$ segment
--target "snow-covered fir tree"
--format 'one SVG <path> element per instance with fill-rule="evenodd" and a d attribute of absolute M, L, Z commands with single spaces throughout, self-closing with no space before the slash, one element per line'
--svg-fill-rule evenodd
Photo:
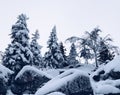
<path fill-rule="evenodd" d="M 39 33 L 37 29 L 36 32 L 33 34 L 31 35 L 33 35 L 32 40 L 30 44 L 31 50 L 33 54 L 33 60 L 32 65 L 37 66 L 35 67 L 41 68 L 43 65 L 44 64 L 43 59 L 41 53 L 41 51 L 40 51 L 42 47 L 42 46 L 39 45 L 37 41 L 39 38 Z"/>
<path fill-rule="evenodd" d="M 58 39 L 56 33 L 56 26 L 54 26 L 50 35 L 49 38 L 48 43 L 47 41 L 49 51 L 45 53 L 45 56 L 44 57 L 46 66 L 48 66 L 54 68 L 58 68 L 63 67 L 64 59 L 62 53 L 61 53 L 59 45 L 57 41 L 58 41 Z"/>
<path fill-rule="evenodd" d="M 27 19 L 26 15 L 22 14 L 18 16 L 18 19 L 16 23 L 15 24 L 14 26 L 13 24 L 11 31 L 12 29 L 12 33 L 10 34 L 11 36 L 12 41 L 11 42 L 6 49 L 5 54 L 2 61 L 3 61 L 3 65 L 4 65 L 15 72 L 16 75 L 20 70 L 21 70 L 23 66 L 27 65 L 31 65 L 32 61 L 32 57 L 33 55 L 30 49 L 29 38 L 29 30 L 28 30 L 26 22 L 28 18 Z"/>
<path fill-rule="evenodd" d="M 76 60 L 77 54 L 78 56 L 75 45 L 73 42 L 71 45 L 70 52 L 68 56 L 67 61 L 68 65 L 76 65 L 78 62 L 78 60 Z"/>

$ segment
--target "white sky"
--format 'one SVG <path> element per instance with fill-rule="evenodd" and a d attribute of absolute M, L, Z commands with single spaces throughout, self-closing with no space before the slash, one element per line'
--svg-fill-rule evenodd
<path fill-rule="evenodd" d="M 4 51 L 4 50 L 7 46 L 8 43 L 10 43 L 10 36 L 7 35 L 11 33 L 11 27 L 17 20 L 16 18 L 19 14 L 24 13 L 30 18 L 28 21 L 28 27 L 31 33 L 35 32 L 36 29 L 38 29 L 40 34 L 40 41 L 39 39 L 40 44 L 44 46 L 43 51 L 45 50 L 47 41 L 53 26 L 56 25 L 57 29 L 58 37 L 59 41 L 65 41 L 65 39 L 71 36 L 77 36 L 81 37 L 84 33 L 85 31 L 89 31 L 98 26 L 103 31 L 103 35 L 110 34 L 114 40 L 116 45 L 120 47 L 120 0 L 0 0 L 0 50 Z"/>

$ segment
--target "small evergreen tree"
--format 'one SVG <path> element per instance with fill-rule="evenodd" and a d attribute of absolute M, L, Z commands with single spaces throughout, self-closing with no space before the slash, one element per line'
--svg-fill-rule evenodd
<path fill-rule="evenodd" d="M 67 61 L 66 50 L 62 42 L 59 43 L 60 50 L 64 60 L 62 64 L 63 64 L 64 67 L 68 66 Z"/>
<path fill-rule="evenodd" d="M 39 38 L 39 34 L 37 30 L 34 35 L 33 33 L 32 36 L 33 34 L 32 40 L 30 44 L 31 50 L 33 54 L 33 61 L 32 65 L 33 65 L 39 68 L 43 67 L 44 62 L 43 61 L 43 60 L 40 49 L 43 47 L 39 45 L 37 41 Z"/>
<path fill-rule="evenodd" d="M 64 59 L 66 60 L 66 51 L 65 53 L 66 50 L 62 42 L 61 41 L 59 45 L 60 49 L 60 50 L 62 54 Z"/>
<path fill-rule="evenodd" d="M 8 45 L 8 48 L 6 48 L 5 55 L 3 57 L 3 65 L 4 65 L 15 72 L 15 75 L 21 70 L 23 66 L 27 65 L 31 65 L 32 61 L 32 53 L 30 49 L 29 38 L 29 31 L 27 27 L 26 20 L 29 19 L 25 16 L 27 15 L 22 14 L 18 16 L 18 20 L 15 24 L 15 25 L 12 26 L 12 31 L 11 36 L 12 40 L 11 44 Z"/>
<path fill-rule="evenodd" d="M 58 68 L 63 67 L 63 64 L 62 64 L 64 61 L 63 55 L 61 53 L 60 48 L 57 41 L 58 39 L 57 38 L 56 31 L 56 27 L 54 26 L 50 35 L 49 39 L 47 43 L 48 45 L 49 51 L 45 53 L 45 58 L 44 58 L 46 62 L 46 64 L 45 62 L 46 66 L 48 66 L 54 68 Z"/>
<path fill-rule="evenodd" d="M 114 52 L 111 53 L 107 47 L 103 47 L 102 49 L 103 50 L 99 52 L 98 58 L 99 64 L 101 64 L 105 63 L 105 64 L 112 60 L 113 59 L 115 55 L 114 56 Z"/>
<path fill-rule="evenodd" d="M 67 58 L 68 61 L 67 61 L 69 65 L 74 65 L 78 63 L 77 59 L 76 61 L 77 53 L 76 48 L 74 43 L 71 44 L 70 52 L 68 56 L 68 60 Z"/>

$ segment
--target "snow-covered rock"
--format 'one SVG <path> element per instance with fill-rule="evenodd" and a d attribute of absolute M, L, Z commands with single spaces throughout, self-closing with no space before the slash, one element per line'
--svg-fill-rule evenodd
<path fill-rule="evenodd" d="M 113 59 L 115 60 L 113 60 L 107 64 L 103 66 L 102 66 L 96 71 L 91 75 L 91 82 L 94 89 L 94 92 L 97 94 L 112 95 L 120 95 L 120 56 L 118 56 Z"/>
<path fill-rule="evenodd" d="M 79 70 L 73 69 L 69 70 L 68 70 L 61 74 L 57 76 L 48 82 L 42 87 L 39 89 L 38 90 L 35 94 L 36 95 L 45 95 L 51 93 L 49 92 L 59 91 L 63 93 L 65 93 L 65 95 L 83 95 L 81 94 L 88 95 L 93 95 L 93 90 L 92 90 L 88 74 Z"/>
<path fill-rule="evenodd" d="M 7 91 L 7 87 L 11 73 L 12 75 L 13 73 L 14 72 L 4 66 L 0 64 L 0 95 L 4 95 Z"/>
<path fill-rule="evenodd" d="M 24 92 L 24 93 L 28 93 L 32 94 L 30 93 L 34 94 L 38 88 L 39 88 L 44 85 L 44 83 L 48 82 L 51 78 L 52 80 L 52 77 L 46 73 L 32 66 L 26 65 L 28 66 L 24 66 L 20 72 L 19 72 L 15 78 L 15 81 L 11 88 L 12 92 L 16 94 L 20 94 Z"/>

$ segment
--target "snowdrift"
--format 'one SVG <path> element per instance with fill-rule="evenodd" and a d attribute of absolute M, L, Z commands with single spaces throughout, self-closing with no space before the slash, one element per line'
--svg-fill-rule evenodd
<path fill-rule="evenodd" d="M 113 60 L 104 66 L 100 66 L 102 67 L 100 68 L 91 75 L 91 79 L 93 88 L 94 88 L 94 92 L 97 94 L 112 95 L 120 95 L 120 56 L 118 56 L 113 59 L 115 60 Z"/>
<path fill-rule="evenodd" d="M 52 79 L 52 77 L 44 72 L 39 70 L 39 69 L 36 68 L 32 66 L 26 65 L 28 66 L 24 66 L 20 72 L 19 72 L 15 78 L 15 82 L 14 82 L 12 87 L 11 88 L 12 92 L 18 95 L 19 94 L 24 93 L 22 92 L 27 93 L 34 94 L 38 88 L 39 88 L 45 84 L 43 83 L 45 83 Z"/>
<path fill-rule="evenodd" d="M 81 94 L 88 95 L 93 95 L 93 93 L 90 82 L 88 74 L 79 70 L 73 69 L 69 70 L 68 70 L 61 74 L 57 76 L 48 82 L 35 93 L 35 95 L 44 95 L 48 94 L 52 92 L 56 92 L 56 91 L 64 93 L 66 95 L 83 95 Z"/>

